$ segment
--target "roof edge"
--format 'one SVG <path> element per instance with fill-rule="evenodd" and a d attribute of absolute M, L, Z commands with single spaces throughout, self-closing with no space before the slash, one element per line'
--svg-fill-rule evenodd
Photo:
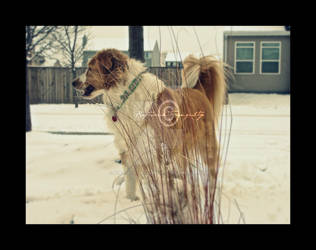
<path fill-rule="evenodd" d="M 224 36 L 290 36 L 290 31 L 224 31 Z"/>

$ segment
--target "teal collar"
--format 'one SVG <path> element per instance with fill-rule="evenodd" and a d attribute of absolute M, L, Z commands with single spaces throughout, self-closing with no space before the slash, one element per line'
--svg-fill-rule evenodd
<path fill-rule="evenodd" d="M 129 85 L 128 88 L 128 92 L 126 89 L 124 92 L 120 97 L 121 101 L 122 100 L 121 104 L 114 108 L 114 113 L 116 114 L 117 112 L 123 105 L 127 100 L 129 96 L 133 93 L 139 84 L 142 78 L 142 75 L 148 71 L 148 69 L 146 69 L 146 70 L 137 75 L 132 81 Z"/>

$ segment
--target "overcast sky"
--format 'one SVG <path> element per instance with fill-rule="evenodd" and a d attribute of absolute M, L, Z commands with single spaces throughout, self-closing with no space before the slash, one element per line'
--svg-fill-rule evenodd
<path fill-rule="evenodd" d="M 212 55 L 222 57 L 223 51 L 223 31 L 260 30 L 280 30 L 284 31 L 284 26 L 144 26 L 144 47 L 148 50 L 152 50 L 156 40 L 162 52 L 176 53 L 179 56 L 179 51 L 184 54 L 193 53 L 197 55 Z M 91 36 L 87 50 L 99 50 L 109 48 L 116 48 L 120 50 L 128 50 L 128 26 L 88 26 L 88 29 Z M 55 63 L 56 59 L 47 59 L 45 63 L 49 66 L 51 66 Z M 61 58 L 62 56 L 57 53 L 56 58 Z M 80 66 L 82 62 L 78 62 L 78 66 Z M 176 37 L 177 43 L 175 41 L 174 36 Z"/>
<path fill-rule="evenodd" d="M 221 56 L 223 49 L 223 31 L 250 30 L 284 30 L 284 26 L 144 26 L 144 43 L 148 43 L 152 48 L 156 39 L 162 52 L 167 51 L 171 52 L 173 51 L 177 52 L 179 47 L 180 52 L 202 53 L 206 55 L 212 54 Z M 93 39 L 103 39 L 107 38 L 114 39 L 124 39 L 128 40 L 128 26 L 91 26 L 90 30 L 92 37 L 91 41 L 93 42 Z M 173 40 L 175 35 L 177 43 Z M 114 43 L 112 47 L 116 47 Z"/>

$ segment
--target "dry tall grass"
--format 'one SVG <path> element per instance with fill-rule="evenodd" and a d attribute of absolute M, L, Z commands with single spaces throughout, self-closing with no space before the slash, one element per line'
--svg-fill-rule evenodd
<path fill-rule="evenodd" d="M 169 133 L 176 133 L 179 141 L 174 141 L 175 144 L 180 142 L 183 137 L 183 133 L 191 134 L 193 139 L 195 137 L 194 133 L 193 125 L 198 126 L 198 121 L 192 119 L 191 125 L 185 128 L 181 127 L 173 130 L 169 129 L 161 122 L 156 123 L 157 127 L 155 137 L 149 127 L 139 127 L 139 131 L 132 130 L 126 123 L 123 124 L 118 118 L 118 125 L 120 132 L 129 148 L 132 156 L 127 159 L 133 168 L 137 177 L 139 191 L 146 215 L 148 223 L 155 224 L 209 224 L 220 223 L 220 190 L 216 189 L 219 176 L 219 171 L 223 154 L 220 149 L 217 153 L 217 166 L 214 173 L 210 174 L 210 169 L 201 159 L 201 153 L 211 153 L 199 151 L 199 144 L 204 145 L 215 139 L 205 137 L 201 140 L 195 143 L 195 147 L 184 144 L 184 151 L 178 152 L 176 157 L 170 157 L 170 151 L 164 142 L 176 137 Z M 129 116 L 131 122 L 139 125 L 139 121 L 131 114 L 124 114 L 124 116 Z M 135 138 L 139 136 L 141 130 L 143 141 L 135 145 Z M 221 119 L 217 136 L 221 145 Z M 158 113 L 151 115 L 159 117 Z M 140 147 L 146 148 L 146 150 L 140 150 Z"/>

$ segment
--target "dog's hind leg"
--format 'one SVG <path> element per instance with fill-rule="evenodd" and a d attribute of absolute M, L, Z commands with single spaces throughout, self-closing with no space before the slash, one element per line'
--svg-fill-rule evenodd
<path fill-rule="evenodd" d="M 202 159 L 206 165 L 207 165 L 208 169 L 209 178 L 208 178 L 210 190 L 211 198 L 213 198 L 215 194 L 216 190 L 216 186 L 218 170 L 219 152 L 219 145 L 216 138 L 215 129 L 213 125 L 208 125 L 206 128 L 205 139 L 202 143 L 201 152 Z"/>

